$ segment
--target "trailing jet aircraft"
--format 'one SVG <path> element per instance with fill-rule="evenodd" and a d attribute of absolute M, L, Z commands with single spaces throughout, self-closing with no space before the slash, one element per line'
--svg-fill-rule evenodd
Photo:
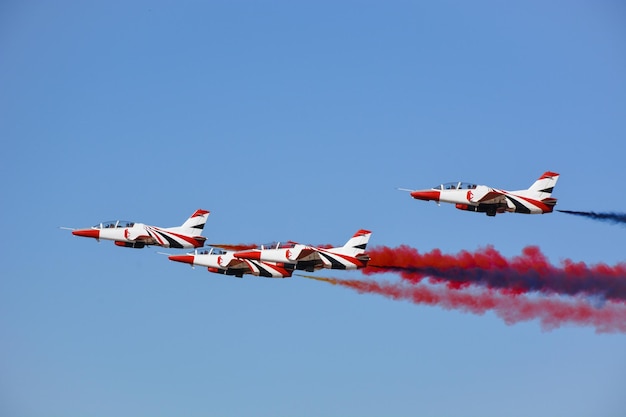
<path fill-rule="evenodd" d="M 135 248 L 141 248 L 152 245 L 173 248 L 193 248 L 202 247 L 206 239 L 201 234 L 209 214 L 209 211 L 198 209 L 180 227 L 161 228 L 133 222 L 120 220 L 101 223 L 87 229 L 73 229 L 72 234 L 77 236 L 109 240 L 113 240 L 117 246 Z"/>
<path fill-rule="evenodd" d="M 559 177 L 558 173 L 547 171 L 526 190 L 511 191 L 511 192 L 486 186 L 463 182 L 454 182 L 442 184 L 427 190 L 412 190 L 400 189 L 404 191 L 410 191 L 410 195 L 415 199 L 427 201 L 443 202 L 455 204 L 457 209 L 484 213 L 488 216 L 494 216 L 498 213 L 509 212 L 513 213 L 538 214 L 551 213 L 558 200 L 550 196 L 553 191 Z"/>
<path fill-rule="evenodd" d="M 232 255 L 236 258 L 251 261 L 271 262 L 280 265 L 293 265 L 292 269 L 303 270 L 310 272 L 321 268 L 350 270 L 364 268 L 370 259 L 365 250 L 371 234 L 369 230 L 360 230 L 342 247 L 322 248 L 299 244 L 292 242 L 283 245 L 277 244 L 273 246 L 257 249 L 237 252 Z"/>
<path fill-rule="evenodd" d="M 279 278 L 291 277 L 294 270 L 298 269 L 311 272 L 317 269 L 325 268 L 334 269 L 358 269 L 366 266 L 370 257 L 364 252 L 372 232 L 360 229 L 344 246 L 333 248 L 322 248 L 294 243 L 263 245 L 258 249 L 240 251 L 222 249 L 236 247 L 240 245 L 217 245 L 209 250 L 200 250 L 184 255 L 172 255 L 168 258 L 173 261 L 189 264 L 193 266 L 206 266 L 209 272 L 241 277 L 246 274 L 264 277 Z"/>
<path fill-rule="evenodd" d="M 173 261 L 189 264 L 193 266 L 206 266 L 209 272 L 233 276 L 240 278 L 245 274 L 250 274 L 256 276 L 275 278 L 282 278 L 291 277 L 293 270 L 292 265 L 283 265 L 264 262 L 256 260 L 247 260 L 234 257 L 235 252 L 226 250 L 219 248 L 212 248 L 205 250 L 197 250 L 193 253 L 182 255 L 172 255 L 167 258 Z"/>

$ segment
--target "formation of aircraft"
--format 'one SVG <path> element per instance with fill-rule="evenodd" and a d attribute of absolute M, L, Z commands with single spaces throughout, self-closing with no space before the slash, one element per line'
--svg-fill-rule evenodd
<path fill-rule="evenodd" d="M 203 247 L 206 239 L 201 234 L 210 212 L 199 208 L 180 226 L 176 227 L 162 228 L 129 221 L 117 220 L 100 223 L 90 228 L 72 230 L 73 235 L 89 238 L 111 240 L 118 246 L 133 248 L 142 248 L 146 246 L 159 246 L 167 248 L 176 248 L 185 249 Z"/>
<path fill-rule="evenodd" d="M 170 260 L 195 266 L 206 266 L 209 272 L 238 277 L 248 274 L 261 277 L 282 278 L 291 277 L 294 271 L 300 270 L 311 272 L 321 269 L 357 270 L 366 267 L 370 259 L 366 250 L 372 232 L 362 229 L 356 232 L 342 247 L 319 247 L 292 242 L 263 245 L 257 248 L 234 245 L 215 245 L 204 248 L 206 237 L 201 235 L 209 214 L 208 210 L 198 209 L 180 226 L 164 228 L 122 220 L 104 222 L 87 229 L 71 229 L 73 235 L 97 239 L 112 240 L 118 247 L 141 248 L 148 246 L 160 246 L 165 248 L 196 249 L 191 253 L 180 255 L 168 255 Z M 558 200 L 551 195 L 559 177 L 558 173 L 547 171 L 526 190 L 510 191 L 464 182 L 446 183 L 426 190 L 407 190 L 414 199 L 455 204 L 456 208 L 461 210 L 485 213 L 490 216 L 506 212 L 532 214 L 551 213 Z"/>
<path fill-rule="evenodd" d="M 349 270 L 359 269 L 366 266 L 369 258 L 365 250 L 372 232 L 365 230 L 360 230 L 341 247 L 322 248 L 290 242 L 283 244 L 278 243 L 269 245 L 263 245 L 257 249 L 240 251 L 232 250 L 227 250 L 217 247 L 183 255 L 170 255 L 169 259 L 176 262 L 186 263 L 195 266 L 205 266 L 210 272 L 241 277 L 246 274 L 264 277 L 279 278 L 291 277 L 294 270 L 303 270 L 311 272 L 323 268 Z"/>
<path fill-rule="evenodd" d="M 461 210 L 484 213 L 488 216 L 495 216 L 496 214 L 508 212 L 512 213 L 539 214 L 551 213 L 558 199 L 550 197 L 559 177 L 558 173 L 547 171 L 526 190 L 508 191 L 487 186 L 464 182 L 452 182 L 439 185 L 430 189 L 416 190 L 407 190 L 414 199 L 455 204 L 456 208 Z"/>

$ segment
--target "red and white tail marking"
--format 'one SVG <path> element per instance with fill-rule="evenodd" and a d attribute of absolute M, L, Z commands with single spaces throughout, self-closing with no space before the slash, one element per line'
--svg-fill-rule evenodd
<path fill-rule="evenodd" d="M 199 236 L 202 232 L 205 224 L 210 213 L 209 211 L 201 209 L 197 209 L 179 228 L 179 232 L 189 235 L 194 236 Z"/>

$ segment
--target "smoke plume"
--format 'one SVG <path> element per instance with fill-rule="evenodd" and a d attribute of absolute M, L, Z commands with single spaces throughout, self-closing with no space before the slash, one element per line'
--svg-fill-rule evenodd
<path fill-rule="evenodd" d="M 416 249 L 408 246 L 390 247 L 380 246 L 368 251 L 371 259 L 367 267 L 362 271 L 367 275 L 389 272 L 398 273 L 405 280 L 414 284 L 428 277 L 431 282 L 445 282 L 449 288 L 463 288 L 473 284 L 514 294 L 537 292 L 548 294 L 600 296 L 606 299 L 622 302 L 626 301 L 626 262 L 612 266 L 599 264 L 589 266 L 584 263 L 564 259 L 558 267 L 551 264 L 536 246 L 526 247 L 520 256 L 507 259 L 491 246 L 474 252 L 462 251 L 456 255 L 444 254 L 437 249 L 422 254 Z"/>
<path fill-rule="evenodd" d="M 551 330 L 566 324 L 593 326 L 597 333 L 626 332 L 626 307 L 625 303 L 606 302 L 600 309 L 585 301 L 577 298 L 566 300 L 554 297 L 548 298 L 541 297 L 533 298 L 523 295 L 481 288 L 460 289 L 452 289 L 444 285 L 434 285 L 381 282 L 368 279 L 364 280 L 352 280 L 301 275 L 306 278 L 313 279 L 352 289 L 360 293 L 376 293 L 395 300 L 406 300 L 415 303 L 442 307 L 448 309 L 455 309 L 480 315 L 491 310 L 509 325 L 524 321 L 538 319 L 544 330 Z"/>
<path fill-rule="evenodd" d="M 565 213 L 585 217 L 596 220 L 603 221 L 615 224 L 626 224 L 626 213 L 619 213 L 609 212 L 605 213 L 589 212 L 578 211 L 560 210 L 556 210 L 563 213 Z"/>

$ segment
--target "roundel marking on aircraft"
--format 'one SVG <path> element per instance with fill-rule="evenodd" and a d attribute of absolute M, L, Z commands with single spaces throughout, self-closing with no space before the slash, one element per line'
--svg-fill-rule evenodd
<path fill-rule="evenodd" d="M 222 257 L 221 255 L 217 257 L 217 261 L 218 265 L 222 266 Z"/>
<path fill-rule="evenodd" d="M 124 231 L 124 236 L 127 240 L 128 239 L 129 233 L 128 229 L 126 228 Z"/>
<path fill-rule="evenodd" d="M 468 201 L 471 201 L 472 197 L 473 199 L 473 194 L 471 190 L 470 189 L 467 193 L 466 197 Z"/>
<path fill-rule="evenodd" d="M 291 253 L 290 249 L 287 249 L 286 252 L 286 257 L 287 259 L 291 259 Z"/>

